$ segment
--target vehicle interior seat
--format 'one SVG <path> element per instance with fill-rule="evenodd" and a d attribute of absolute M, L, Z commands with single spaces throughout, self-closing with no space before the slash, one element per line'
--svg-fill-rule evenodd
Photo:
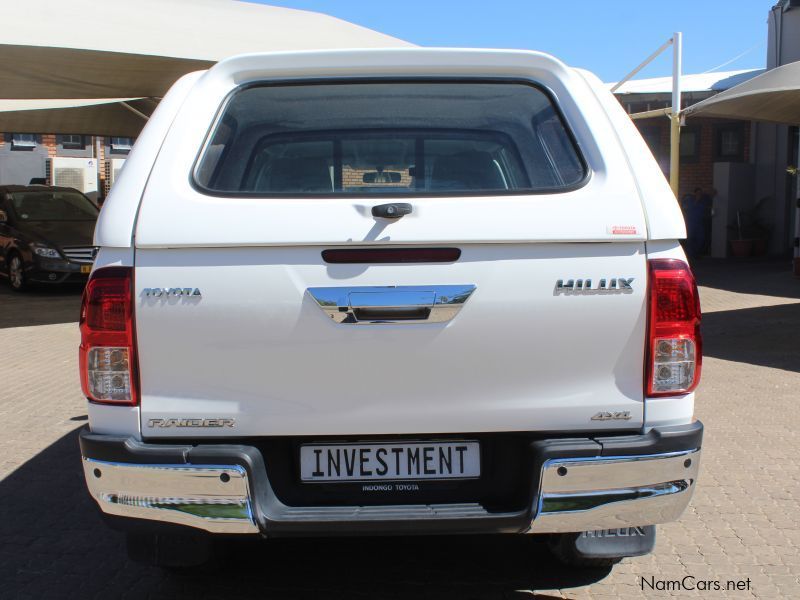
<path fill-rule="evenodd" d="M 265 178 L 259 178 L 256 183 L 256 191 L 260 191 L 277 193 L 284 192 L 298 192 L 319 193 L 332 192 L 333 188 L 328 161 L 323 158 L 315 158 L 302 157 L 298 158 L 277 158 L 270 161 L 269 175 Z"/>
<path fill-rule="evenodd" d="M 430 190 L 500 190 L 508 188 L 491 154 L 487 152 L 477 151 L 466 151 L 450 155 L 439 157 L 434 163 L 431 175 Z"/>

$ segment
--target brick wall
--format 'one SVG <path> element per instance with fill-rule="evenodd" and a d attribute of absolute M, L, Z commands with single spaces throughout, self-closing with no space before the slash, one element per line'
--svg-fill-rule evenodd
<path fill-rule="evenodd" d="M 705 118 L 692 118 L 687 123 L 686 130 L 693 130 L 699 135 L 697 156 L 693 158 L 681 158 L 680 169 L 679 198 L 692 191 L 698 186 L 708 191 L 713 185 L 713 163 L 719 159 L 715 155 L 715 128 L 732 123 L 725 120 Z M 657 148 L 650 147 L 668 179 L 669 175 L 670 139 L 670 124 L 667 118 L 653 118 L 634 121 L 647 140 L 649 136 L 651 145 L 655 139 L 654 130 L 658 130 L 658 138 Z M 742 163 L 749 161 L 750 153 L 750 122 L 741 124 L 743 128 L 743 153 L 741 159 Z"/>
<path fill-rule="evenodd" d="M 37 141 L 39 146 L 46 149 L 48 158 L 57 156 L 58 146 L 56 140 L 56 134 L 40 134 Z M 98 160 L 99 186 L 100 194 L 104 196 L 107 189 L 105 182 L 106 177 L 105 160 L 105 147 L 104 149 L 103 138 L 99 138 L 101 142 L 100 147 Z M 87 145 L 94 146 L 98 138 L 87 136 Z M 0 144 L 6 143 L 5 134 L 0 133 Z"/>
<path fill-rule="evenodd" d="M 52 157 L 56 156 L 57 145 L 56 144 L 56 138 L 55 134 L 40 134 L 40 144 L 46 148 L 48 153 L 48 157 Z"/>
<path fill-rule="evenodd" d="M 364 174 L 370 172 L 374 172 L 374 169 L 358 169 L 343 164 L 342 171 L 343 186 L 346 188 L 351 187 L 371 186 L 378 185 L 389 187 L 410 187 L 412 183 L 412 179 L 407 170 L 403 170 L 399 171 L 401 176 L 400 181 L 396 183 L 392 183 L 372 184 L 364 183 L 363 178 Z"/>

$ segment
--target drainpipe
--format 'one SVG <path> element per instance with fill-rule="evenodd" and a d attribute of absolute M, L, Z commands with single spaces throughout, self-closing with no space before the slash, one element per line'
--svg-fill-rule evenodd
<path fill-rule="evenodd" d="M 101 185 L 102 182 L 101 177 L 101 171 L 104 165 L 101 165 L 102 145 L 102 138 L 99 136 L 94 136 L 94 152 L 96 161 L 98 177 L 97 175 L 98 183 L 97 182 L 98 191 L 98 199 L 102 198 L 104 202 L 105 198 L 104 190 Z"/>
<path fill-rule="evenodd" d="M 793 263 L 795 276 L 800 277 L 800 174 L 795 176 L 796 182 L 795 217 L 795 236 L 793 240 L 793 252 L 794 256 Z M 800 133 L 798 136 L 798 157 L 800 157 Z"/>

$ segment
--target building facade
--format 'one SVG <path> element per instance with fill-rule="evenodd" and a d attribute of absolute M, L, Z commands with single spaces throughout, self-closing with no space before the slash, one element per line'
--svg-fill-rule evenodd
<path fill-rule="evenodd" d="M 133 138 L 102 137 L 79 135 L 36 134 L 7 132 L 0 134 L 0 184 L 27 185 L 31 183 L 43 183 L 73 187 L 100 201 L 106 196 L 114 178 L 134 143 Z"/>
<path fill-rule="evenodd" d="M 739 252 L 742 240 L 752 240 L 751 254 L 791 255 L 799 245 L 800 219 L 798 208 L 800 193 L 800 178 L 795 173 L 800 161 L 800 136 L 798 126 L 696 117 L 690 115 L 681 127 L 679 197 L 684 198 L 698 187 L 714 197 L 708 250 L 712 256 L 722 257 Z M 767 23 L 767 70 L 800 60 L 800 0 L 782 0 L 769 11 Z M 671 77 L 630 81 L 615 92 L 618 99 L 630 114 L 671 107 Z M 684 108 L 748 80 L 764 70 L 684 75 L 682 102 Z M 663 116 L 635 120 L 636 124 L 665 173 L 669 177 L 670 127 L 668 118 Z"/>
<path fill-rule="evenodd" d="M 767 198 L 762 209 L 762 217 L 772 228 L 770 251 L 774 253 L 782 253 L 788 248 L 798 248 L 798 199 L 800 195 L 800 178 L 789 173 L 791 167 L 797 167 L 800 162 L 800 137 L 797 125 L 778 125 L 766 123 L 752 123 L 752 134 L 754 150 L 753 164 L 754 168 L 754 191 L 756 198 Z M 800 60 L 800 0 L 782 0 L 770 10 L 768 17 L 767 70 Z"/>
<path fill-rule="evenodd" d="M 713 204 L 713 217 L 709 214 L 704 252 L 721 258 L 730 253 L 730 239 L 738 235 L 730 229 L 743 220 L 747 229 L 755 227 L 751 209 L 754 204 L 754 186 L 753 163 L 755 156 L 752 144 L 752 123 L 743 121 L 700 117 L 692 117 L 684 122 L 681 129 L 679 183 L 679 199 L 683 200 L 700 188 Z M 630 115 L 671 107 L 672 78 L 666 77 L 630 81 L 616 91 L 617 98 Z M 686 75 L 682 78 L 682 108 L 687 107 L 763 73 L 762 69 Z M 636 125 L 667 178 L 670 174 L 670 121 L 666 114 L 635 120 Z M 754 251 L 760 254 L 767 253 L 766 239 L 760 239 Z"/>

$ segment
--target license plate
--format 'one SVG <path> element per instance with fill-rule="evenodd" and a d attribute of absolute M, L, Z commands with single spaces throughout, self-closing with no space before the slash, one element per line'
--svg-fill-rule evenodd
<path fill-rule="evenodd" d="M 301 445 L 300 454 L 301 480 L 307 482 L 386 480 L 458 479 L 476 478 L 480 476 L 480 443 L 473 441 L 449 441 L 445 442 L 408 442 L 322 445 L 322 444 Z"/>
<path fill-rule="evenodd" d="M 84 274 L 86 273 L 90 273 L 92 268 L 92 265 L 81 265 L 80 270 L 80 272 Z"/>

